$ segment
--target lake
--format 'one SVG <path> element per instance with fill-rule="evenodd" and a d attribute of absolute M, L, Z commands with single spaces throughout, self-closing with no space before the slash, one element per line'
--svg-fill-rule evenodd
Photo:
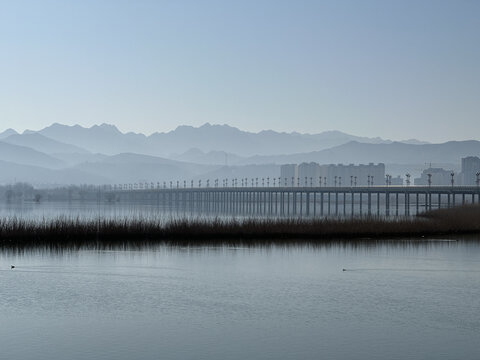
<path fill-rule="evenodd" d="M 88 201 L 45 201 L 38 203 L 28 201 L 0 203 L 0 217 L 20 217 L 26 219 L 39 220 L 56 218 L 62 216 L 85 219 L 98 217 L 107 218 L 129 218 L 133 217 L 162 219 L 183 218 L 214 218 L 218 217 L 227 218 L 249 218 L 256 217 L 269 218 L 290 217 L 313 217 L 313 209 L 310 216 L 305 215 L 305 208 L 300 215 L 300 207 L 298 203 L 299 212 L 295 214 L 291 211 L 282 215 L 274 212 L 270 214 L 262 210 L 234 211 L 223 210 L 213 211 L 207 211 L 203 209 L 193 209 L 187 210 L 170 206 L 160 206 L 156 204 L 147 202 L 143 203 L 115 203 Z M 363 204 L 362 208 L 358 203 L 354 204 L 354 215 L 351 214 L 351 204 L 344 206 L 340 204 L 337 210 L 332 202 L 329 213 L 327 203 L 324 203 L 324 215 L 320 215 L 320 209 L 316 212 L 315 217 L 336 217 L 367 216 L 367 205 Z M 393 205 L 390 212 L 391 218 L 398 216 L 405 216 L 405 209 L 401 203 L 397 210 Z M 412 203 L 409 209 L 409 214 L 417 215 L 416 205 Z M 385 209 L 381 205 L 378 215 L 385 216 Z M 371 211 L 371 215 L 377 215 L 377 209 L 375 203 Z M 425 211 L 425 203 L 418 208 L 420 213 Z M 436 204 L 433 208 L 437 208 Z"/>
<path fill-rule="evenodd" d="M 159 246 L 137 249 L 0 249 L 0 358 L 6 359 L 333 359 L 478 359 L 480 355 L 480 239 L 451 238 L 371 243 L 334 243 L 323 246 L 247 247 L 243 248 L 221 247 L 182 248 Z"/>

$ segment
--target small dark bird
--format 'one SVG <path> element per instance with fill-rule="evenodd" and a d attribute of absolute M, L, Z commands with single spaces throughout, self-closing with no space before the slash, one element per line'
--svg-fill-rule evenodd
<path fill-rule="evenodd" d="M 344 269 L 343 267 L 342 271 L 346 271 L 345 267 Z"/>
<path fill-rule="evenodd" d="M 11 269 L 14 269 L 16 267 L 13 265 L 11 265 Z"/>

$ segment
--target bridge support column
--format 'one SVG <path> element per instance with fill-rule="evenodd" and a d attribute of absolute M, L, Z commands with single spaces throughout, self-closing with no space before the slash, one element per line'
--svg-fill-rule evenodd
<path fill-rule="evenodd" d="M 290 193 L 289 191 L 286 193 L 287 197 L 287 215 L 290 215 Z"/>
<path fill-rule="evenodd" d="M 351 191 L 351 216 L 355 215 L 354 214 L 354 207 L 355 199 L 355 195 L 354 191 Z"/>
<path fill-rule="evenodd" d="M 331 213 L 331 193 L 329 190 L 328 195 L 328 215 L 332 214 Z"/>
<path fill-rule="evenodd" d="M 367 200 L 368 216 L 372 215 L 371 214 L 371 192 L 369 191 L 368 193 Z"/>
<path fill-rule="evenodd" d="M 299 213 L 300 217 L 303 215 L 303 192 L 301 192 L 303 191 L 299 192 L 300 200 L 300 209 Z"/>
<path fill-rule="evenodd" d="M 306 215 L 307 217 L 310 216 L 310 193 L 308 192 L 306 192 Z"/>
<path fill-rule="evenodd" d="M 293 207 L 293 215 L 297 215 L 297 195 L 296 191 L 293 191 L 292 195 L 293 195 L 292 203 Z"/>
<path fill-rule="evenodd" d="M 338 198 L 338 191 L 335 191 L 335 215 L 338 216 L 339 199 Z"/>
<path fill-rule="evenodd" d="M 408 201 L 409 203 L 409 197 L 407 193 L 405 191 L 404 198 L 404 215 L 407 216 L 408 216 L 408 212 L 409 206 Z"/>
<path fill-rule="evenodd" d="M 323 218 L 324 215 L 324 194 L 322 191 L 320 194 L 320 213 Z"/>
<path fill-rule="evenodd" d="M 396 195 L 396 216 L 398 216 L 399 212 L 399 196 L 398 192 L 394 195 Z"/>
<path fill-rule="evenodd" d="M 280 215 L 283 216 L 285 215 L 285 211 L 284 207 L 285 203 L 284 198 L 284 192 L 282 192 L 284 191 L 280 192 Z"/>
<path fill-rule="evenodd" d="M 376 194 L 377 202 L 377 216 L 380 216 L 380 193 L 377 192 Z"/>
<path fill-rule="evenodd" d="M 387 190 L 387 192 L 385 194 L 385 213 L 387 217 L 390 215 L 390 195 Z"/>
<path fill-rule="evenodd" d="M 359 194 L 359 205 L 360 215 L 362 215 L 363 211 L 362 212 L 363 208 L 363 197 L 362 199 L 363 195 L 362 197 L 363 193 L 361 191 Z"/>

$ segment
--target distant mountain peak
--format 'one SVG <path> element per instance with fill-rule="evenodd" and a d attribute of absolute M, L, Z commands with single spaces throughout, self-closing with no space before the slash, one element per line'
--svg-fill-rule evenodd
<path fill-rule="evenodd" d="M 99 125 L 95 125 L 89 128 L 92 129 L 99 128 L 105 130 L 115 132 L 120 132 L 118 128 L 114 125 L 105 123 L 103 123 Z"/>
<path fill-rule="evenodd" d="M 3 132 L 1 133 L 6 133 L 17 134 L 18 132 L 12 128 L 9 128 L 7 129 Z"/>
<path fill-rule="evenodd" d="M 194 127 L 190 125 L 180 125 L 178 126 L 173 130 L 166 133 L 170 133 L 183 130 L 186 129 L 194 129 Z"/>
<path fill-rule="evenodd" d="M 363 137 L 352 135 L 336 130 L 330 130 L 318 133 L 282 132 L 269 129 L 257 132 L 245 131 L 227 124 L 214 124 L 210 122 L 206 122 L 199 126 L 182 125 L 173 130 L 166 132 L 158 132 L 148 135 L 130 132 L 126 133 L 122 132 L 113 124 L 103 123 L 87 127 L 76 125 L 63 125 L 59 123 L 55 123 L 44 129 L 37 132 L 50 138 L 85 149 L 93 153 L 99 153 L 110 155 L 126 152 L 133 152 L 158 156 L 167 156 L 175 154 L 182 154 L 192 148 L 197 148 L 207 155 L 212 151 L 223 151 L 243 157 L 258 155 L 290 154 L 317 151 L 344 144 L 352 140 L 362 143 L 379 143 L 387 144 L 393 142 L 376 137 Z M 191 153 L 184 156 L 193 156 Z"/>
<path fill-rule="evenodd" d="M 12 135 L 16 135 L 19 133 L 10 127 L 9 129 L 7 129 L 1 133 L 0 134 L 0 139 L 2 139 L 8 137 Z"/>
<path fill-rule="evenodd" d="M 411 138 L 413 139 L 409 139 L 403 140 L 401 142 L 406 144 L 417 145 L 421 145 L 428 144 L 430 143 L 426 141 L 422 141 L 417 139 Z"/>
<path fill-rule="evenodd" d="M 322 134 L 337 135 L 347 135 L 346 133 L 338 130 L 326 130 L 321 132 Z"/>
<path fill-rule="evenodd" d="M 190 148 L 182 154 L 180 155 L 203 155 L 205 154 L 201 149 L 195 148 Z"/>
<path fill-rule="evenodd" d="M 39 131 L 38 132 L 40 132 L 44 131 L 48 129 L 68 129 L 66 128 L 73 129 L 87 130 L 98 129 L 108 130 L 111 131 L 120 132 L 116 126 L 112 124 L 105 123 L 92 125 L 91 127 L 87 127 L 77 124 L 71 125 L 67 125 L 56 122 L 50 125 Z M 26 130 L 26 131 L 31 132 L 37 132 L 37 131 Z"/>
<path fill-rule="evenodd" d="M 212 124 L 208 122 L 207 122 L 197 128 L 202 129 L 220 129 L 232 131 L 243 131 L 233 126 L 226 124 Z"/>

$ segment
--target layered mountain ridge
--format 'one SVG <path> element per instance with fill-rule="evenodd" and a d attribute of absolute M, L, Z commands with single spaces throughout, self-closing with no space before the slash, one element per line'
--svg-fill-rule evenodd
<path fill-rule="evenodd" d="M 16 181 L 26 181 L 36 184 L 91 184 L 138 182 L 163 182 L 234 177 L 277 177 L 280 165 L 287 163 L 316 162 L 321 164 L 340 163 L 375 163 L 382 162 L 394 169 L 403 169 L 407 164 L 419 171 L 426 164 L 440 164 L 458 168 L 462 157 L 480 154 L 480 142 L 476 140 L 462 141 L 452 141 L 440 144 L 431 144 L 414 139 L 397 142 L 376 137 L 360 137 L 337 131 L 327 131 L 316 134 L 289 133 L 266 130 L 256 133 L 244 131 L 227 125 L 212 125 L 207 123 L 199 127 L 181 125 L 172 131 L 147 135 L 133 132 L 123 133 L 113 125 L 105 124 L 83 127 L 78 125 L 70 126 L 57 123 L 37 131 L 28 130 L 20 134 L 10 129 L 0 134 L 0 184 Z"/>

